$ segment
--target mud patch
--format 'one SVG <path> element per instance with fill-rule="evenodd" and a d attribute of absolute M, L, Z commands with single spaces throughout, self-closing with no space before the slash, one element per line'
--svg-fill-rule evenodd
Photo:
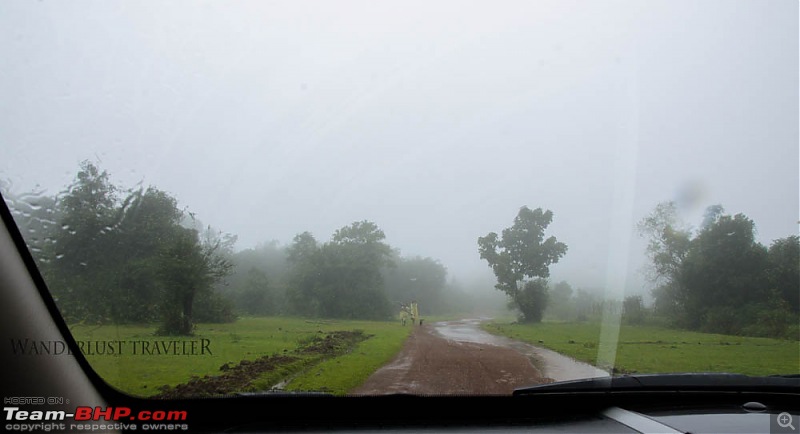
<path fill-rule="evenodd" d="M 254 382 L 266 374 L 273 373 L 278 376 L 278 380 L 282 380 L 286 377 L 294 375 L 317 364 L 326 359 L 338 356 L 351 351 L 358 343 L 371 337 L 360 330 L 353 331 L 336 331 L 320 336 L 315 336 L 303 342 L 300 347 L 291 352 L 280 355 L 263 356 L 255 360 L 243 360 L 234 366 L 229 363 L 224 364 L 219 368 L 222 374 L 213 376 L 193 377 L 188 382 L 174 386 L 165 385 L 160 387 L 161 392 L 151 398 L 162 399 L 173 399 L 230 394 L 236 392 L 255 391 Z"/>
<path fill-rule="evenodd" d="M 412 394 L 419 395 L 510 395 L 515 388 L 548 382 L 526 356 L 511 348 L 483 343 L 463 342 L 447 339 L 436 331 L 436 326 L 426 325 L 416 327 L 396 358 L 373 374 L 360 386 L 351 392 L 352 395 Z"/>
<path fill-rule="evenodd" d="M 315 336 L 299 348 L 294 351 L 294 353 L 305 355 L 315 354 L 322 355 L 339 355 L 349 350 L 356 344 L 372 336 L 366 335 L 360 330 L 352 331 L 336 331 L 328 334 L 323 337 Z"/>

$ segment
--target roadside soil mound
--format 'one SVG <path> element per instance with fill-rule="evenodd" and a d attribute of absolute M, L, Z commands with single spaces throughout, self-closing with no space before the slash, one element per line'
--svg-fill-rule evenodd
<path fill-rule="evenodd" d="M 227 362 L 219 368 L 222 374 L 213 376 L 193 377 L 186 383 L 170 386 L 166 385 L 159 388 L 161 392 L 151 398 L 177 399 L 181 398 L 220 395 L 248 391 L 252 386 L 253 381 L 259 378 L 264 373 L 281 369 L 285 370 L 290 375 L 302 369 L 307 369 L 322 360 L 340 355 L 350 351 L 358 343 L 370 337 L 362 332 L 363 331 L 335 331 L 322 336 L 315 336 L 293 351 L 280 355 L 263 356 L 255 360 L 243 360 L 234 366 Z"/>

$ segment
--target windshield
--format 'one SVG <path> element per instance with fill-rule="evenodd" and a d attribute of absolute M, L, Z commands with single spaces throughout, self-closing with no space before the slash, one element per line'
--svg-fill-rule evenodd
<path fill-rule="evenodd" d="M 81 352 L 107 383 L 134 396 L 173 398 L 277 391 L 367 395 L 392 393 L 502 395 L 530 385 L 634 373 L 730 372 L 756 376 L 800 373 L 800 286 L 798 222 L 798 7 L 796 2 L 523 1 L 345 2 L 237 1 L 202 4 L 158 1 L 54 2 L 7 1 L 0 16 L 0 190 Z M 22 335 L 11 343 L 19 357 L 64 349 Z"/>

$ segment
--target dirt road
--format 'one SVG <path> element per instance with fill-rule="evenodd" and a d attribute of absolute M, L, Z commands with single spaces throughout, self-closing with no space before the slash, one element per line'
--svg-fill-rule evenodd
<path fill-rule="evenodd" d="M 362 386 L 351 393 L 356 394 L 384 394 L 405 393 L 423 395 L 447 394 L 492 395 L 506 395 L 512 393 L 515 388 L 557 381 L 607 375 L 607 373 L 554 352 L 509 339 L 492 335 L 479 328 L 480 319 L 442 322 L 423 326 L 417 326 L 396 358 L 373 374 Z"/>

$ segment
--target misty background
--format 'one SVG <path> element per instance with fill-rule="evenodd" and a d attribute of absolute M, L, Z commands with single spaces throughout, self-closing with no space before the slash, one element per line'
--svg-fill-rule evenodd
<path fill-rule="evenodd" d="M 488 292 L 495 279 L 477 252 L 477 237 L 507 228 L 522 205 L 554 211 L 548 232 L 570 247 L 563 259 L 551 267 L 551 281 L 567 280 L 572 286 L 647 294 L 649 286 L 643 274 L 645 244 L 634 227 L 657 203 L 674 199 L 689 222 L 699 225 L 705 206 L 722 203 L 728 213 L 743 213 L 755 221 L 762 244 L 798 232 L 798 7 L 796 2 L 727 1 L 675 2 L 354 2 L 233 2 L 215 3 L 7 1 L 0 8 L 0 177 L 16 192 L 33 190 L 54 196 L 73 180 L 80 160 L 94 160 L 121 185 L 153 185 L 172 194 L 204 223 L 237 236 L 236 251 L 274 240 L 287 245 L 299 232 L 310 231 L 321 241 L 352 221 L 372 220 L 386 233 L 386 242 L 408 255 L 437 258 L 458 281 L 486 280 Z"/>

